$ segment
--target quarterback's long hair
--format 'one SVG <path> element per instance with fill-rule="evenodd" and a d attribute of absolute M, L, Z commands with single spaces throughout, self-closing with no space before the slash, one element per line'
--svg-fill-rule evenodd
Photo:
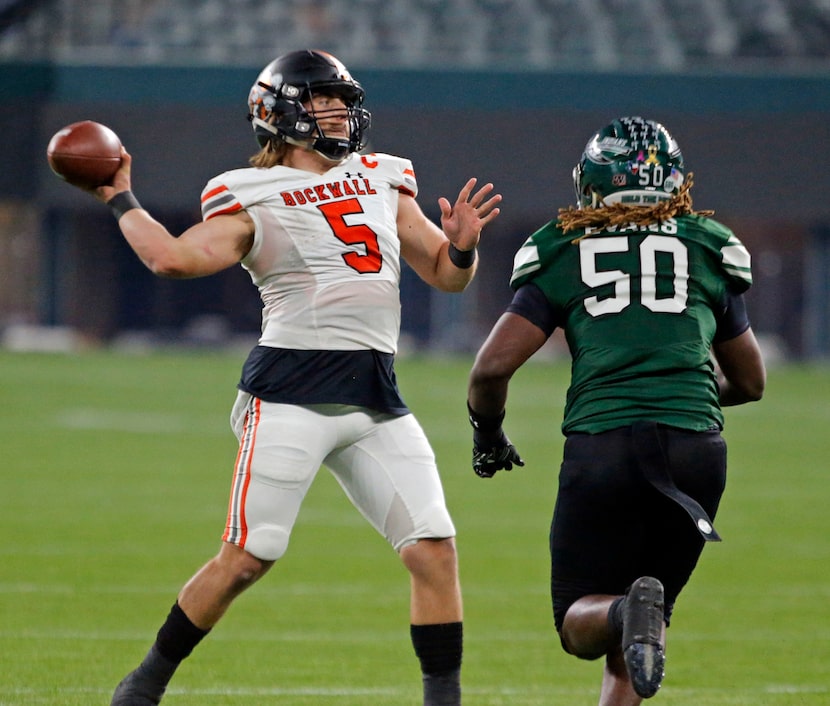
<path fill-rule="evenodd" d="M 694 211 L 690 191 L 693 181 L 693 173 L 689 172 L 679 191 L 670 199 L 648 207 L 626 205 L 619 203 L 608 205 L 603 204 L 596 208 L 559 208 L 558 220 L 563 233 L 588 228 L 602 229 L 611 226 L 625 224 L 645 225 L 666 220 L 675 216 L 691 214 L 709 217 L 715 213 L 711 210 Z"/>
<path fill-rule="evenodd" d="M 285 158 L 289 146 L 284 142 L 271 139 L 255 154 L 249 160 L 249 164 L 254 167 L 261 168 L 269 168 L 281 164 Z"/>

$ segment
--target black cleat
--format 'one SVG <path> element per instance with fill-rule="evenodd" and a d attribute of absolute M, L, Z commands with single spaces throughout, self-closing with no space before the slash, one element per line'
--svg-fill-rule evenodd
<path fill-rule="evenodd" d="M 622 645 L 625 664 L 635 692 L 642 698 L 651 698 L 659 690 L 664 675 L 665 655 L 662 640 L 662 631 L 664 620 L 664 590 L 660 581 L 651 577 L 642 577 L 634 582 L 630 588 L 623 604 L 623 632 Z"/>
<path fill-rule="evenodd" d="M 167 686 L 157 684 L 141 677 L 138 669 L 129 674 L 118 684 L 111 701 L 111 706 L 158 706 Z"/>

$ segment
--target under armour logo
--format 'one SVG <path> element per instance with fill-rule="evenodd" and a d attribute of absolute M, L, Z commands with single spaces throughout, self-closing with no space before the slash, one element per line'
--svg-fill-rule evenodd
<path fill-rule="evenodd" d="M 347 178 L 358 178 L 362 179 L 363 177 L 362 173 L 359 172 L 354 174 L 354 177 L 351 172 L 346 172 L 345 174 Z"/>

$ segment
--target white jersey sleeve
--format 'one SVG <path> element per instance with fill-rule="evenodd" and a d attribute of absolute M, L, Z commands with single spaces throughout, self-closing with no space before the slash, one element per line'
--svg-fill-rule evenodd
<path fill-rule="evenodd" d="M 353 155 L 322 175 L 283 166 L 239 169 L 222 174 L 209 181 L 202 193 L 202 212 L 204 220 L 245 210 L 255 222 L 254 244 L 242 263 L 258 288 L 264 305 L 260 345 L 299 350 L 375 350 L 394 354 L 400 330 L 400 246 L 396 223 L 399 193 L 417 196 L 417 184 L 410 160 L 383 154 Z"/>

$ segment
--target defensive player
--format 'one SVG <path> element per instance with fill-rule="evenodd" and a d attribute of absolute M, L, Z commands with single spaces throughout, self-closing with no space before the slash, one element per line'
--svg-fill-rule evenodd
<path fill-rule="evenodd" d="M 295 51 L 279 57 L 263 70 L 249 93 L 249 113 L 260 148 L 249 167 L 224 173 L 208 182 L 201 197 L 203 220 L 175 238 L 143 209 L 130 191 L 130 156 L 127 152 L 112 185 L 98 188 L 95 195 L 112 207 L 125 239 L 148 268 L 160 277 L 201 277 L 241 263 L 259 289 L 264 306 L 261 338 L 244 365 L 230 422 L 240 442 L 222 547 L 184 586 L 143 662 L 118 685 L 111 703 L 115 706 L 158 704 L 176 668 L 223 615 L 233 600 L 262 576 L 285 553 L 298 511 L 319 467 L 328 467 L 355 506 L 399 554 L 411 577 L 411 639 L 423 673 L 424 705 L 461 704 L 462 611 L 453 523 L 447 509 L 434 455 L 425 435 L 398 392 L 393 365 L 400 325 L 399 281 L 401 256 L 428 284 L 448 292 L 462 291 L 475 275 L 480 231 L 498 215 L 501 196 L 470 178 L 453 204 L 440 198 L 441 229 L 427 218 L 416 201 L 418 187 L 410 160 L 384 154 L 359 154 L 370 122 L 362 88 L 335 57 L 320 51 Z"/>
<path fill-rule="evenodd" d="M 530 236 L 516 254 L 511 282 L 515 296 L 478 353 L 469 379 L 469 412 L 474 431 L 473 469 L 483 478 L 525 463 L 502 430 L 510 377 L 545 343 L 556 328 L 563 328 L 573 358 L 562 428 L 566 438 L 550 537 L 552 599 L 556 627 L 565 651 L 585 660 L 606 657 L 599 706 L 633 706 L 656 693 L 663 679 L 665 632 L 677 596 L 690 577 L 706 540 L 719 539 L 712 524 L 725 483 L 726 458 L 721 407 L 761 399 L 765 384 L 765 370 L 741 294 L 751 285 L 750 254 L 730 230 L 710 218 L 711 212 L 693 212 L 690 192 L 692 173 L 686 174 L 679 146 L 662 125 L 635 116 L 616 119 L 591 137 L 573 174 L 579 208 L 560 209 L 558 217 Z"/>

